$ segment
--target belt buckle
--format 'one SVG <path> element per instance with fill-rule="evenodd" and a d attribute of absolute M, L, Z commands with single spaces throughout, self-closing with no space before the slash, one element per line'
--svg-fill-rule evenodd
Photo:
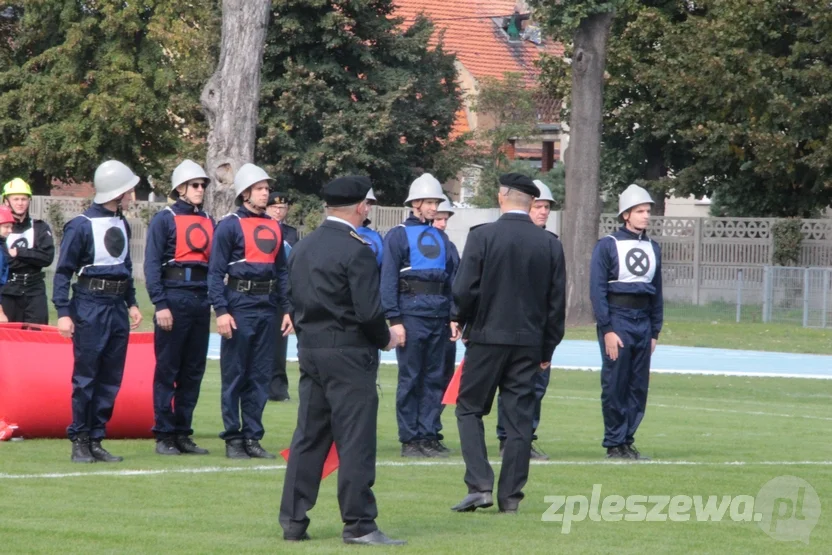
<path fill-rule="evenodd" d="M 106 282 L 102 279 L 96 278 L 91 278 L 90 283 L 90 290 L 95 291 L 101 291 L 101 292 L 105 291 L 106 286 Z"/>
<path fill-rule="evenodd" d="M 251 280 L 247 280 L 243 281 L 238 279 L 236 291 L 245 293 L 250 291 L 251 289 Z"/>

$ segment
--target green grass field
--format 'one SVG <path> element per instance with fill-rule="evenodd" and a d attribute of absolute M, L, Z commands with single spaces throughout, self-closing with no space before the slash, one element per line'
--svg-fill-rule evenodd
<path fill-rule="evenodd" d="M 379 449 L 376 487 L 382 529 L 392 537 L 408 539 L 410 545 L 390 551 L 414 553 L 660 553 L 709 553 L 828 552 L 832 534 L 832 447 L 825 439 L 832 421 L 832 383 L 819 380 L 653 375 L 647 415 L 636 440 L 641 451 L 653 457 L 655 463 L 606 463 L 603 458 L 598 372 L 554 371 L 544 407 L 539 444 L 552 458 L 551 464 L 534 464 L 519 515 L 499 515 L 495 508 L 468 514 L 454 514 L 448 509 L 466 494 L 457 430 L 451 410 L 445 417 L 447 442 L 454 451 L 450 459 L 413 462 L 399 458 L 395 419 L 395 367 L 383 366 L 380 373 Z M 110 441 L 104 444 L 126 459 L 120 464 L 75 465 L 69 462 L 68 440 L 30 440 L 0 443 L 0 550 L 4 553 L 289 553 L 355 552 L 360 549 L 343 545 L 336 496 L 336 474 L 324 480 L 318 505 L 311 513 L 311 543 L 284 544 L 277 518 L 283 475 L 282 461 L 230 461 L 224 458 L 220 431 L 218 363 L 210 362 L 195 421 L 196 441 L 212 450 L 210 457 L 161 457 L 153 454 L 153 441 Z M 603 495 L 755 495 L 767 481 L 782 475 L 798 476 L 813 485 L 824 509 L 808 544 L 774 541 L 753 522 L 696 522 L 574 522 L 569 534 L 561 534 L 561 523 L 541 521 L 548 495 L 589 495 L 594 484 L 601 484 Z M 289 445 L 298 403 L 294 401 L 267 405 L 265 447 L 275 452 Z M 487 418 L 486 427 L 492 461 L 497 458 L 493 416 Z M 116 476 L 113 471 L 150 470 L 159 472 Z M 290 383 L 297 385 L 297 366 L 290 364 Z"/>

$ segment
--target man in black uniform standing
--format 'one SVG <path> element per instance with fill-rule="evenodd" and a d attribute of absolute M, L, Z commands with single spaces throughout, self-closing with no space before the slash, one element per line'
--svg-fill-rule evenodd
<path fill-rule="evenodd" d="M 268 399 L 272 401 L 290 401 L 288 390 L 288 378 L 286 372 L 286 363 L 288 344 L 288 336 L 284 335 L 282 330 L 278 329 L 276 334 L 275 347 L 274 372 L 270 383 Z M 277 221 L 280 227 L 284 244 L 284 251 L 287 257 L 298 240 L 298 232 L 296 228 L 285 223 L 285 219 L 288 213 L 291 203 L 286 192 L 272 192 L 269 196 L 266 212 L 268 216 Z M 279 314 L 281 320 L 283 315 Z"/>
<path fill-rule="evenodd" d="M 366 217 L 369 209 L 365 199 L 370 186 L 369 178 L 351 176 L 336 179 L 323 187 L 322 194 L 327 206 L 327 219 L 295 248 L 289 258 L 289 292 L 299 347 L 300 372 L 298 421 L 291 445 L 282 498 L 279 519 L 287 541 L 308 541 L 309 511 L 316 503 L 324 463 L 333 441 L 339 454 L 338 497 L 344 527 L 342 536 L 344 543 L 366 545 L 402 545 L 404 541 L 389 539 L 376 526 L 377 508 L 372 488 L 375 479 L 376 437 L 378 398 L 376 387 L 379 349 L 390 350 L 400 344 L 400 338 L 387 327 L 380 301 L 378 267 L 372 251 L 356 231 Z"/>
<path fill-rule="evenodd" d="M 494 475 L 487 457 L 482 417 L 489 413 L 498 386 L 504 407 L 506 438 L 498 492 L 498 505 L 501 512 L 516 513 L 528 475 L 535 395 L 534 386 L 536 373 L 548 369 L 555 349 L 563 338 L 565 319 L 565 272 L 562 246 L 555 236 L 536 226 L 528 216 L 532 203 L 539 191 L 530 178 L 520 174 L 501 175 L 498 199 L 502 215 L 496 222 L 476 227 L 469 233 L 453 288 L 455 310 L 451 317 L 452 340 L 459 339 L 463 328 L 468 342 L 456 410 L 462 451 L 466 466 L 465 480 L 469 493 L 453 510 L 461 513 L 491 506 Z"/>

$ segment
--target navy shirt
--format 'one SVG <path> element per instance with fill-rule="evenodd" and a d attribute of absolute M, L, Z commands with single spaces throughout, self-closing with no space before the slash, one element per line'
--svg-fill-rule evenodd
<path fill-rule="evenodd" d="M 456 269 L 450 241 L 445 233 L 418 219 L 411 213 L 410 217 L 387 233 L 384 239 L 383 255 L 381 271 L 381 285 L 382 305 L 386 316 L 392 324 L 401 324 L 403 315 L 439 318 L 449 318 L 452 301 L 451 284 Z M 399 295 L 399 279 L 409 279 L 444 284 L 443 294 Z"/>
<path fill-rule="evenodd" d="M 59 257 L 54 276 L 52 301 L 56 308 L 59 318 L 70 316 L 69 303 L 69 290 L 73 274 L 102 279 L 119 281 L 127 279 L 128 283 L 125 299 L 127 306 L 137 306 L 135 289 L 132 274 L 133 268 L 129 251 L 130 227 L 123 215 L 119 212 L 110 211 L 100 204 L 92 204 L 83 214 L 72 219 L 64 227 Z M 126 244 L 120 244 L 124 239 L 120 232 L 116 232 L 114 240 L 108 231 L 104 236 L 96 238 L 93 232 L 94 221 L 107 224 L 116 218 L 122 221 L 126 234 Z M 122 262 L 117 261 L 123 249 L 127 250 Z"/>
<path fill-rule="evenodd" d="M 277 223 L 264 213 L 257 214 L 241 206 L 236 212 L 223 218 L 217 225 L 213 238 L 208 274 L 208 295 L 217 317 L 228 313 L 228 300 L 226 296 L 225 276 L 243 280 L 264 281 L 277 280 L 277 287 L 268 300 L 276 308 L 279 304 L 285 313 L 291 313 L 291 307 L 286 293 L 288 277 L 282 237 L 276 247 L 278 251 L 274 257 L 274 263 L 249 262 L 246 258 L 246 246 L 241 220 L 253 218 L 266 220 L 277 226 Z M 249 249 L 255 249 L 256 245 L 249 245 Z"/>
<path fill-rule="evenodd" d="M 591 262 L 590 295 L 597 324 L 603 334 L 613 331 L 610 318 L 610 309 L 607 297 L 609 293 L 615 294 L 648 295 L 651 301 L 649 310 L 653 338 L 657 340 L 663 324 L 663 302 L 661 268 L 661 250 L 659 245 L 644 233 L 635 233 L 622 226 L 618 231 L 599 240 L 594 250 Z M 652 272 L 652 277 L 647 279 Z"/>
<path fill-rule="evenodd" d="M 189 281 L 181 280 L 162 280 L 165 267 L 201 268 L 207 271 L 208 265 L 207 261 L 198 260 L 176 261 L 177 241 L 188 240 L 188 244 L 196 248 L 205 247 L 204 258 L 210 251 L 210 238 L 203 230 L 197 229 L 191 232 L 189 236 L 177 237 L 176 216 L 191 216 L 205 218 L 205 223 L 212 231 L 215 223 L 206 213 L 197 207 L 179 199 L 172 205 L 165 208 L 153 216 L 147 230 L 147 240 L 145 254 L 144 269 L 147 291 L 157 311 L 169 308 L 165 294 L 165 288 L 181 288 L 199 290 L 207 290 L 207 279 Z M 186 233 L 190 230 L 182 230 Z"/>

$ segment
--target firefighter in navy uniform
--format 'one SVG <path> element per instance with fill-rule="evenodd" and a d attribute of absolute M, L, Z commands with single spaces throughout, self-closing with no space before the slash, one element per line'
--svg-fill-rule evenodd
<path fill-rule="evenodd" d="M 602 358 L 601 382 L 602 388 L 601 400 L 605 431 L 602 445 L 607 449 L 607 458 L 647 460 L 634 446 L 634 437 L 645 413 L 649 382 L 650 360 L 662 328 L 663 320 L 663 306 L 660 246 L 646 235 L 653 201 L 646 190 L 636 185 L 630 185 L 619 197 L 619 220 L 623 225 L 618 231 L 599 240 L 591 257 L 591 299 L 596 320 L 598 337 Z"/>
<path fill-rule="evenodd" d="M 531 460 L 547 460 L 550 458 L 535 443 L 538 438 L 536 433 L 541 418 L 542 400 L 545 396 L 550 379 L 550 367 L 535 375 L 535 382 L 534 386 L 535 396 L 532 443 L 530 455 Z M 539 191 L 539 195 L 533 202 L 529 215 L 533 223 L 545 230 L 548 218 L 555 204 L 554 199 L 548 186 L 540 180 L 533 180 Z M 501 398 L 498 394 L 497 402 L 498 410 L 497 426 L 496 430 L 500 448 L 500 456 L 503 454 L 506 437 L 504 425 L 505 419 Z M 557 234 L 550 232 L 557 238 Z"/>
<path fill-rule="evenodd" d="M 210 331 L 210 306 L 207 296 L 207 272 L 214 222 L 202 209 L 205 190 L 210 180 L 203 168 L 192 160 L 184 160 L 172 173 L 172 187 L 169 195 L 175 202 L 155 215 L 148 226 L 144 270 L 148 294 L 156 309 L 154 336 L 156 363 L 153 388 L 155 423 L 153 430 L 156 440 L 156 453 L 163 455 L 208 454 L 207 450 L 196 445 L 191 438 L 193 413 L 196 406 L 205 369 Z"/>
<path fill-rule="evenodd" d="M 456 364 L 457 343 L 449 340 L 445 343 L 443 369 L 443 383 L 442 390 L 445 391 L 450 383 L 454 373 Z M 438 206 L 436 214 L 433 220 L 433 226 L 442 232 L 446 232 L 449 219 L 455 212 L 453 205 L 447 197 L 443 195 L 442 203 Z M 449 240 L 450 251 L 454 269 L 458 268 L 460 259 L 459 253 L 455 244 Z M 439 419 L 439 426 L 436 431 L 437 437 L 440 442 L 445 439 L 441 433 L 442 425 Z M 456 274 L 450 277 L 452 282 Z M 444 404 L 441 410 L 444 412 Z"/>
<path fill-rule="evenodd" d="M 554 350 L 563 338 L 565 323 L 565 272 L 563 251 L 558 239 L 534 225 L 528 214 L 538 189 L 528 177 L 513 173 L 501 176 L 498 200 L 502 215 L 496 222 L 476 227 L 469 233 L 453 288 L 455 305 L 452 317 L 452 340 L 460 339 L 462 329 L 468 340 L 465 366 L 462 373 L 456 411 L 463 457 L 466 465 L 465 480 L 469 494 L 451 510 L 467 512 L 492 506 L 494 474 L 487 457 L 482 417 L 490 412 L 495 393 L 499 387 L 504 406 L 506 440 L 497 493 L 498 505 L 501 512 L 515 513 L 524 495 L 522 490 L 528 478 L 532 431 L 535 374 L 549 368 Z"/>
<path fill-rule="evenodd" d="M 288 389 L 288 378 L 286 372 L 286 363 L 288 347 L 288 337 L 283 334 L 282 330 L 278 327 L 276 331 L 275 348 L 274 371 L 269 388 L 268 400 L 281 402 L 290 400 Z M 279 223 L 283 239 L 284 255 L 287 260 L 292 249 L 298 240 L 298 233 L 296 228 L 284 222 L 288 213 L 291 203 L 287 193 L 279 192 L 270 193 L 266 211 L 268 215 Z M 281 320 L 284 314 L 279 314 Z"/>
<path fill-rule="evenodd" d="M 403 346 L 397 348 L 398 372 L 397 417 L 402 457 L 447 457 L 449 452 L 437 435 L 440 425 L 444 378 L 444 354 L 449 335 L 448 323 L 451 304 L 451 279 L 455 271 L 449 239 L 445 233 L 433 227 L 431 222 L 444 196 L 440 182 L 430 174 L 423 174 L 412 183 L 405 204 L 413 209 L 408 219 L 385 234 L 381 273 L 381 298 L 386 315 L 398 335 L 404 337 Z"/>
<path fill-rule="evenodd" d="M 273 181 L 264 170 L 252 164 L 244 164 L 234 178 L 237 211 L 223 218 L 218 224 L 213 238 L 208 274 L 208 294 L 217 318 L 217 329 L 221 337 L 221 400 L 224 430 L 219 436 L 226 441 L 226 456 L 233 459 L 250 458 L 276 458 L 259 445 L 264 433 L 262 416 L 268 397 L 268 390 L 274 367 L 274 337 L 278 326 L 286 336 L 292 331 L 289 302 L 286 296 L 286 262 L 281 231 L 277 222 L 265 214 L 269 193 L 269 182 Z M 278 322 L 278 313 L 284 314 L 282 322 Z"/>
<path fill-rule="evenodd" d="M 62 336 L 72 338 L 74 358 L 72 381 L 72 422 L 66 432 L 72 443 L 72 461 L 81 463 L 122 461 L 122 457 L 111 455 L 101 444 L 107 423 L 110 419 L 122 380 L 127 351 L 129 330 L 139 327 L 142 317 L 137 305 L 129 250 L 130 228 L 121 211 L 122 200 L 139 184 L 140 178 L 121 162 L 111 160 L 99 165 L 94 176 L 95 195 L 92 205 L 83 214 L 72 219 L 65 226 L 53 286 L 53 301 L 58 313 L 57 327 Z M 68 295 L 73 274 L 78 274 L 71 301 Z"/>
<path fill-rule="evenodd" d="M 377 265 L 366 245 L 355 229 L 366 217 L 368 209 L 365 199 L 370 183 L 367 177 L 348 176 L 333 180 L 323 188 L 322 194 L 327 206 L 327 219 L 295 248 L 289 260 L 289 288 L 298 335 L 300 368 L 299 403 L 297 426 L 293 436 L 283 490 L 279 519 L 286 541 L 308 541 L 309 512 L 316 504 L 324 463 L 333 441 L 339 455 L 338 498 L 343 524 L 343 543 L 363 545 L 400 545 L 406 542 L 389 538 L 376 527 L 378 511 L 372 488 L 375 479 L 378 403 L 376 380 L 378 373 L 378 349 L 391 349 L 399 343 L 399 337 L 387 327 L 379 298 Z"/>
<path fill-rule="evenodd" d="M 383 257 L 383 240 L 380 234 L 375 230 L 369 227 L 373 222 L 367 218 L 363 221 L 361 226 L 357 228 L 357 232 L 368 244 L 373 251 L 380 269 Z M 369 207 L 377 204 L 377 200 L 371 187 L 365 199 Z"/>
<path fill-rule="evenodd" d="M 54 259 L 55 251 L 54 241 L 50 226 L 44 221 L 30 218 L 29 210 L 32 194 L 29 184 L 20 178 L 16 178 L 5 184 L 2 192 L 4 203 L 11 209 L 15 220 L 12 231 L 6 242 L 10 259 L 10 268 L 7 285 L 4 289 L 2 304 L 5 313 L 10 322 L 21 322 L 39 324 L 48 324 L 48 309 L 45 282 L 43 270 L 51 265 Z"/>

